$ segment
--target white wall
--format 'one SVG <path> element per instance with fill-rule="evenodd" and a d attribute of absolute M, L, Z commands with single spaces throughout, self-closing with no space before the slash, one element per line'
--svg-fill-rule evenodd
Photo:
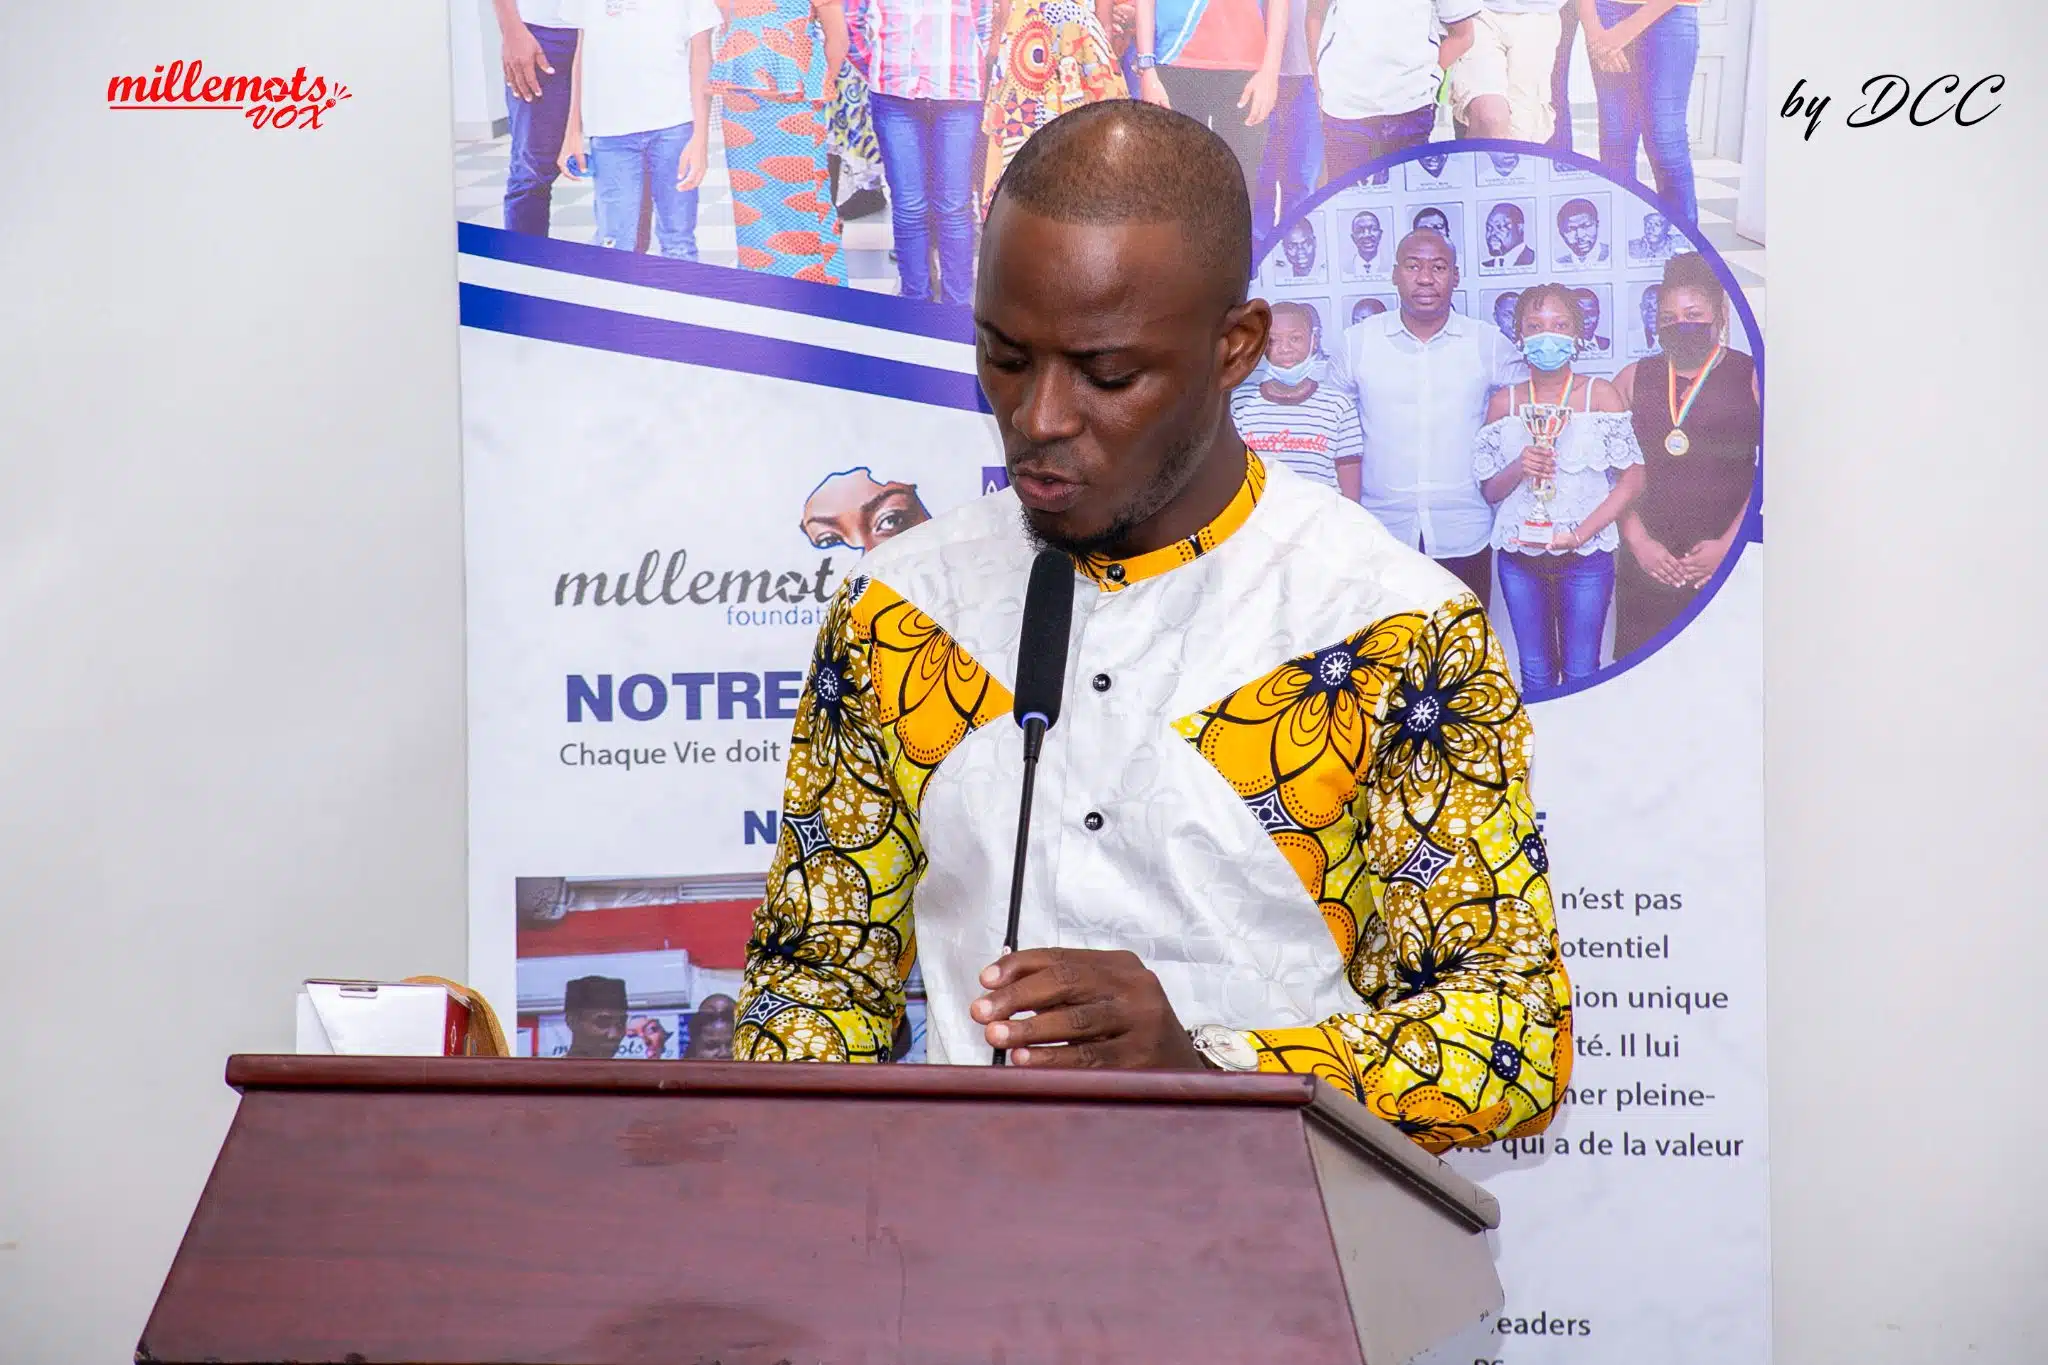
<path fill-rule="evenodd" d="M 0 116 L 17 154 L 0 223 L 0 391 L 7 431 L 0 459 L 0 860 L 6 891 L 0 972 L 0 1359 L 30 1365 L 126 1361 L 232 1109 L 219 1072 L 227 1052 L 288 1047 L 291 987 L 306 973 L 459 973 L 463 965 L 461 577 L 445 9 L 430 0 L 323 0 L 261 7 L 222 0 L 11 6 Z M 2039 1078 L 2048 910 L 2034 869 L 2044 760 L 2040 457 L 2039 278 L 2000 266 L 2030 260 L 2037 192 L 2010 179 L 2037 162 L 2043 29 L 2023 0 L 1984 0 L 1966 22 L 1932 6 L 1774 5 L 1773 97 L 1799 76 L 1839 97 L 1880 69 L 2009 71 L 2008 110 L 1972 133 L 1826 129 L 1811 145 L 1776 127 L 1770 277 L 1770 700 L 1773 1084 L 1779 1362 L 2038 1362 L 2047 1353 L 2021 1306 L 2042 1279 L 2048 1198 L 2032 1160 L 2048 1110 Z M 233 70 L 306 65 L 349 82 L 356 95 L 316 134 L 259 134 L 216 114 L 116 114 L 102 108 L 107 76 L 181 55 Z"/>
<path fill-rule="evenodd" d="M 2025 0 L 1994 0 L 1971 7 L 1807 3 L 1772 6 L 1772 89 L 1780 101 L 1797 77 L 1838 98 L 1812 143 L 1781 121 L 1772 139 L 1767 505 L 1771 1081 L 1776 1323 L 1780 1362 L 2039 1362 L 2048 1358 L 2048 1331 L 2025 1306 L 2048 1274 L 2048 1189 L 2041 1162 L 2048 1089 L 2040 1082 L 2048 1002 L 2036 965 L 2048 949 L 2048 897 L 2040 874 L 2048 758 L 2048 596 L 2042 564 L 2042 425 L 2040 220 L 2046 20 Z M 1842 127 L 1863 80 L 1884 72 L 2008 74 L 2005 110 L 1974 130 Z"/>
<path fill-rule="evenodd" d="M 0 222 L 0 748 L 0 1357 L 8 1365 L 113 1365 L 127 1361 L 234 1107 L 221 1067 L 232 1050 L 290 1050 L 293 981 L 319 973 L 460 975 L 464 964 L 462 575 L 446 7 L 426 0 L 297 0 L 291 4 L 119 2 L 3 6 L 0 117 L 13 146 Z M 108 112 L 107 78 L 182 56 L 231 72 L 313 69 L 355 90 L 317 132 L 256 132 L 231 113 Z"/>

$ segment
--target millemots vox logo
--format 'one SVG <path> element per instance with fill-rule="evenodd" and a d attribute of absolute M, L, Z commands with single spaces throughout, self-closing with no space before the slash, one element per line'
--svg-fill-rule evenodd
<path fill-rule="evenodd" d="M 253 128 L 322 128 L 324 115 L 352 95 L 345 84 L 316 75 L 309 77 L 306 67 L 300 66 L 290 77 L 205 75 L 203 60 L 157 64 L 150 76 L 112 76 L 107 86 L 107 103 L 110 110 L 216 111 L 241 113 Z"/>

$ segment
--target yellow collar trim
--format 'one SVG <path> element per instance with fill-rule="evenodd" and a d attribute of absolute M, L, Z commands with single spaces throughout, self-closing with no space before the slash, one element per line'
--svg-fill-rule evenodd
<path fill-rule="evenodd" d="M 1118 591 L 1191 562 L 1214 549 L 1244 525 L 1262 495 L 1267 473 L 1260 456 L 1247 448 L 1245 478 L 1236 494 L 1217 516 L 1193 535 L 1158 549 L 1121 560 L 1102 556 L 1086 556 L 1075 561 L 1078 571 L 1106 592 Z"/>

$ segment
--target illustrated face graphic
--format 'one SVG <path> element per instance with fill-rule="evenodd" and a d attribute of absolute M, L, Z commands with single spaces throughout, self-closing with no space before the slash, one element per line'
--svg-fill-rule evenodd
<path fill-rule="evenodd" d="M 1652 210 L 1646 213 L 1643 225 L 1643 236 L 1647 241 L 1662 241 L 1669 233 L 1669 222 L 1662 213 Z"/>
<path fill-rule="evenodd" d="M 1382 301 L 1372 298 L 1361 298 L 1353 305 L 1350 321 L 1355 324 L 1367 318 L 1385 313 L 1387 307 Z"/>
<path fill-rule="evenodd" d="M 641 1038 L 648 1058 L 659 1058 L 663 1056 L 671 1035 L 659 1018 L 650 1016 L 637 1020 L 632 1030 Z"/>
<path fill-rule="evenodd" d="M 802 530 L 812 545 L 820 549 L 852 547 L 864 553 L 889 538 L 931 518 L 912 484 L 877 481 L 869 468 L 859 467 L 830 475 L 809 495 L 802 512 Z"/>
<path fill-rule="evenodd" d="M 1496 325 L 1502 334 L 1510 340 L 1517 340 L 1514 319 L 1514 315 L 1520 294 L 1513 292 L 1501 294 L 1496 299 L 1493 312 Z"/>
<path fill-rule="evenodd" d="M 1592 290 L 1574 290 L 1582 320 L 1581 337 L 1590 340 L 1597 335 L 1602 315 L 1602 311 L 1599 297 Z"/>
<path fill-rule="evenodd" d="M 1269 360 L 1276 366 L 1292 366 L 1308 358 L 1312 353 L 1313 340 L 1311 320 L 1304 311 L 1293 307 L 1282 307 L 1274 311 L 1266 354 Z"/>
<path fill-rule="evenodd" d="M 1448 160 L 1448 153 L 1432 153 L 1419 158 L 1420 163 L 1427 173 L 1434 178 L 1440 178 Z"/>
<path fill-rule="evenodd" d="M 1597 213 L 1589 209 L 1580 208 L 1569 211 L 1560 221 L 1560 234 L 1575 256 L 1585 258 L 1591 254 L 1598 242 L 1599 224 Z"/>
<path fill-rule="evenodd" d="M 1361 262 L 1370 264 L 1376 257 L 1382 241 L 1383 231 L 1382 225 L 1376 214 L 1363 210 L 1352 218 L 1350 229 L 1351 237 Z"/>
<path fill-rule="evenodd" d="M 1497 175 L 1505 177 L 1513 174 L 1518 167 L 1520 158 L 1515 152 L 1487 152 L 1492 167 Z"/>
<path fill-rule="evenodd" d="M 1449 233 L 1449 224 L 1447 216 L 1443 211 L 1435 208 L 1425 208 L 1417 213 L 1414 217 L 1412 225 L 1415 229 L 1434 231 L 1448 243 Z"/>
<path fill-rule="evenodd" d="M 1644 289 L 1640 300 L 1639 309 L 1646 339 L 1649 344 L 1655 345 L 1657 338 L 1657 321 L 1661 286 L 1653 284 Z"/>
<path fill-rule="evenodd" d="M 1485 226 L 1485 235 L 1489 254 L 1496 256 L 1505 255 L 1523 242 L 1524 225 L 1511 205 L 1497 205 L 1489 214 Z"/>
<path fill-rule="evenodd" d="M 1312 223 L 1306 218 L 1290 226 L 1283 239 L 1283 252 L 1294 276 L 1306 276 L 1314 270 L 1317 253 L 1317 240 Z"/>

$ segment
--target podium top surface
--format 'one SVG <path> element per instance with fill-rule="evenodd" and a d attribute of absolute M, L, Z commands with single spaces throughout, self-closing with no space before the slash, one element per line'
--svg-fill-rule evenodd
<path fill-rule="evenodd" d="M 1496 1199 L 1348 1097 L 1312 1076 L 1292 1074 L 1039 1069 L 1004 1067 L 509 1058 L 235 1055 L 227 1062 L 226 1083 L 242 1092 L 289 1091 L 790 1097 L 845 1100 L 1201 1106 L 1303 1110 L 1303 1118 L 1470 1228 L 1496 1228 L 1501 1214 Z"/>
<path fill-rule="evenodd" d="M 616 1094 L 782 1095 L 848 1098 L 1143 1103 L 1185 1105 L 1308 1107 L 1322 1084 L 1307 1075 L 1011 1068 L 955 1066 L 510 1058 L 235 1055 L 228 1060 L 226 1082 L 239 1091 L 308 1089 Z"/>

